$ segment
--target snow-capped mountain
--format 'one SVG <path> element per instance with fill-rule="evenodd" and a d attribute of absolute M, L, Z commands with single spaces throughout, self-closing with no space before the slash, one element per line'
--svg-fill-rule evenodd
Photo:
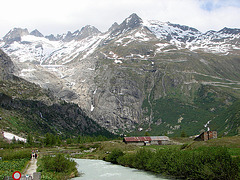
<path fill-rule="evenodd" d="M 27 35 L 29 35 L 29 33 L 27 29 L 15 28 L 11 30 L 3 37 L 3 41 L 7 44 L 10 44 L 16 41 L 20 41 L 19 42 L 21 41 L 21 37 Z"/>
<path fill-rule="evenodd" d="M 70 61 L 81 54 L 86 55 L 89 48 L 95 45 L 99 40 L 103 38 L 103 35 L 95 27 L 91 26 L 86 26 L 79 31 L 75 31 L 74 33 L 69 32 L 60 36 L 49 38 L 49 36 L 44 37 L 38 30 L 34 30 L 33 32 L 29 33 L 27 29 L 15 28 L 9 32 L 6 36 L 3 37 L 2 48 L 11 55 L 18 57 L 20 62 L 28 61 L 37 63 L 42 64 L 64 64 Z"/>
<path fill-rule="evenodd" d="M 217 31 L 209 31 L 203 34 L 202 34 L 195 39 L 193 41 L 190 45 L 189 43 L 190 50 L 194 50 L 197 49 L 202 50 L 207 52 L 218 53 L 235 54 L 239 54 L 240 46 L 240 29 L 236 29 L 224 28 L 222 30 L 215 32 Z"/>
<path fill-rule="evenodd" d="M 190 42 L 197 38 L 197 37 L 201 35 L 201 32 L 196 29 L 190 27 L 177 24 L 173 24 L 169 22 L 162 22 L 154 20 L 149 20 L 151 21 L 145 21 L 144 25 L 150 29 L 159 39 L 163 39 L 164 40 L 169 41 L 173 40 L 186 43 L 186 42 Z"/>
<path fill-rule="evenodd" d="M 173 24 L 169 22 L 162 22 L 154 20 L 144 21 L 135 14 L 133 14 L 126 19 L 119 25 L 115 22 L 108 32 L 102 33 L 96 28 L 92 26 L 84 26 L 81 30 L 77 30 L 73 33 L 69 32 L 65 34 L 54 36 L 55 35 L 43 36 L 37 29 L 29 33 L 27 29 L 15 28 L 11 30 L 3 37 L 3 41 L 1 43 L 1 48 L 2 48 L 11 55 L 19 57 L 21 62 L 26 61 L 34 61 L 43 64 L 58 64 L 58 65 L 67 63 L 79 56 L 83 58 L 87 57 L 97 47 L 105 44 L 115 39 L 120 46 L 119 36 L 127 36 L 125 39 L 129 38 L 139 40 L 140 36 L 144 37 L 146 42 L 153 35 L 157 38 L 159 47 L 164 47 L 168 45 L 173 45 L 180 49 L 199 50 L 216 53 L 226 53 L 239 54 L 240 50 L 240 29 L 235 29 L 225 28 L 217 32 L 215 31 L 210 31 L 203 33 L 194 28 L 177 24 Z M 131 37 L 126 34 L 129 32 L 140 27 L 146 29 L 145 33 L 139 32 L 132 37 Z"/>
<path fill-rule="evenodd" d="M 34 30 L 29 34 L 37 37 L 45 37 L 36 29 Z"/>
<path fill-rule="evenodd" d="M 44 36 L 37 30 L 29 33 L 27 29 L 15 28 L 7 33 L 0 42 L 0 46 L 12 59 L 16 66 L 15 74 L 32 82 L 39 84 L 43 87 L 51 90 L 61 98 L 78 103 L 87 113 L 101 125 L 112 131 L 131 130 L 144 122 L 150 126 L 155 123 L 159 126 L 162 122 L 161 117 L 156 120 L 157 116 L 153 110 L 147 111 L 154 107 L 155 100 L 165 97 L 175 97 L 180 91 L 181 97 L 190 101 L 202 85 L 209 85 L 215 87 L 223 87 L 238 91 L 239 87 L 239 64 L 236 59 L 225 62 L 227 55 L 240 56 L 240 29 L 225 28 L 219 31 L 210 31 L 203 33 L 192 27 L 153 20 L 143 20 L 136 14 L 132 14 L 120 24 L 115 23 L 105 32 L 101 32 L 95 27 L 88 25 L 79 30 L 56 36 L 52 35 Z M 174 126 L 167 123 L 163 126 L 169 129 L 169 133 L 179 129 L 179 124 Z M 216 57 L 217 61 L 208 58 L 208 53 Z"/>

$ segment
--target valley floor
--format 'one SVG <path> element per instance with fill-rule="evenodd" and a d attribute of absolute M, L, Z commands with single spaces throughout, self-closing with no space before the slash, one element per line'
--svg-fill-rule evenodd
<path fill-rule="evenodd" d="M 232 158 L 240 159 L 240 136 L 236 136 L 232 137 L 226 137 L 214 139 L 208 141 L 196 142 L 189 138 L 172 138 L 173 141 L 178 142 L 183 145 L 158 145 L 144 146 L 140 146 L 125 144 L 122 140 L 102 141 L 89 143 L 79 144 L 72 144 L 61 146 L 39 148 L 41 155 L 39 158 L 43 157 L 47 155 L 65 154 L 73 158 L 88 159 L 97 159 L 102 160 L 107 158 L 113 151 L 117 149 L 121 151 L 125 154 L 135 154 L 143 150 L 154 152 L 158 152 L 160 150 L 173 151 L 177 150 L 181 153 L 187 151 L 185 150 L 192 152 L 200 148 L 210 147 L 214 147 L 218 148 L 225 147 Z M 36 172 L 37 166 L 37 159 L 33 159 L 29 161 L 28 168 L 26 163 L 24 167 L 28 169 L 22 174 L 27 175 L 25 174 L 31 175 Z M 22 150 L 28 152 L 26 153 L 31 153 L 31 149 Z M 19 149 L 18 149 L 13 149 L 14 152 L 23 151 Z M 4 151 L 8 151 L 7 149 L 5 150 L 0 150 L 3 152 L 2 156 L 4 157 Z M 10 168 L 10 163 L 9 165 L 9 169 L 15 170 L 14 167 Z M 6 163 L 8 161 L 2 161 L 2 163 Z"/>

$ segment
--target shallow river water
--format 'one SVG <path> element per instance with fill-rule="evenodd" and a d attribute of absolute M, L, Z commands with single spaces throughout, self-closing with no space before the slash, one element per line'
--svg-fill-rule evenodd
<path fill-rule="evenodd" d="M 78 164 L 78 172 L 83 173 L 80 177 L 72 178 L 75 180 L 161 180 L 166 179 L 166 178 L 159 176 L 155 175 L 155 174 L 139 170 L 132 168 L 125 167 L 118 165 L 111 164 L 111 163 L 100 160 L 79 159 L 74 159 Z"/>

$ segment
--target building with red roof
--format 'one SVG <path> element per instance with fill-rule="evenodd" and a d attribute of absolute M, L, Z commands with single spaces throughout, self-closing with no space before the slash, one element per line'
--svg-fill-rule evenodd
<path fill-rule="evenodd" d="M 127 144 L 132 144 L 145 146 L 143 145 L 164 145 L 171 144 L 170 139 L 166 136 L 146 136 L 144 137 L 124 137 L 123 142 L 125 142 Z"/>

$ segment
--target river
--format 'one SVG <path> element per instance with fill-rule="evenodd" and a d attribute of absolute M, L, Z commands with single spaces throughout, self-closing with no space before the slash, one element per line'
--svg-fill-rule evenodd
<path fill-rule="evenodd" d="M 100 160 L 79 159 L 73 159 L 77 162 L 78 166 L 78 171 L 83 174 L 79 177 L 73 178 L 75 180 L 160 180 L 167 179 L 149 172 L 139 170 L 132 168 L 124 167 L 119 165 L 111 164 L 111 163 Z"/>

